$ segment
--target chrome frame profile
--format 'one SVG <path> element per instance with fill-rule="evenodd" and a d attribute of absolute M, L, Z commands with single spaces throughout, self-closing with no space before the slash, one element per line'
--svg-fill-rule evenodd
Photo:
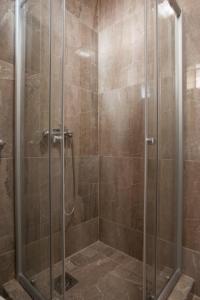
<path fill-rule="evenodd" d="M 21 258 L 22 248 L 22 241 L 21 230 L 22 226 L 21 221 L 21 100 L 23 97 L 22 90 L 24 89 L 21 87 L 22 83 L 22 40 L 22 29 L 21 31 L 22 25 L 21 11 L 21 2 L 18 0 L 16 0 L 15 7 L 15 45 L 16 43 L 15 52 L 15 59 L 16 63 L 15 70 L 15 99 L 16 97 L 15 104 L 15 210 L 16 232 L 16 267 L 17 279 L 21 275 L 22 269 L 22 262 Z"/>
<path fill-rule="evenodd" d="M 182 266 L 182 207 L 183 171 L 183 92 L 183 88 L 182 84 L 183 80 L 183 72 L 182 68 L 183 64 L 182 50 L 183 46 L 182 35 L 182 12 L 176 1 L 177 0 L 168 0 L 169 3 L 174 10 L 176 15 L 175 30 L 175 39 L 176 43 L 175 47 L 176 67 L 175 65 L 176 73 L 176 105 L 177 109 L 176 113 L 177 119 L 176 129 L 177 139 L 177 155 L 178 159 L 176 168 L 177 170 L 177 238 L 177 245 L 176 254 L 177 262 L 176 269 L 174 273 L 159 296 L 153 295 L 154 299 L 162 300 L 166 300 L 170 294 L 178 280 L 181 274 Z M 148 154 L 148 145 L 146 141 L 148 140 L 148 82 L 147 65 L 148 57 L 147 59 L 148 49 L 147 34 L 148 4 L 147 6 L 148 0 L 145 0 L 145 54 L 144 52 L 146 69 L 145 74 L 145 164 L 144 187 L 144 219 L 143 260 L 143 300 L 148 299 L 147 292 L 147 286 L 146 282 L 147 278 L 146 265 L 147 260 L 146 259 L 146 249 L 147 245 L 146 241 L 147 211 L 147 188 Z"/>

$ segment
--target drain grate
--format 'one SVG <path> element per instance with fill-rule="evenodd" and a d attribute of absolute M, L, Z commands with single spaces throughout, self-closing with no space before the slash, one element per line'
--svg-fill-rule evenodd
<path fill-rule="evenodd" d="M 65 288 L 66 292 L 68 290 L 78 283 L 78 281 L 76 279 L 66 272 L 65 275 Z M 62 294 L 62 277 L 61 275 L 57 277 L 54 282 L 55 286 L 55 290 L 60 294 Z"/>

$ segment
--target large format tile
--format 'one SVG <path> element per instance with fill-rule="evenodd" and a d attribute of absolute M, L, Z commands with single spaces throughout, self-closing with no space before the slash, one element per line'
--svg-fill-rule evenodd
<path fill-rule="evenodd" d="M 70 0 L 66 2 L 66 7 L 69 12 L 75 16 L 82 22 L 88 26 L 92 28 L 97 30 L 98 22 L 98 1 L 96 0 L 85 0 L 79 1 L 81 0 Z"/>
<path fill-rule="evenodd" d="M 66 258 L 65 263 L 65 271 L 78 280 L 76 284 L 66 292 L 66 299 L 73 299 L 94 300 L 98 299 L 115 300 L 127 300 L 131 299 L 140 300 L 142 299 L 142 265 L 141 261 L 131 257 L 126 254 L 108 246 L 99 241 L 98 241 L 84 249 Z M 36 284 L 43 293 L 48 290 L 49 282 L 49 272 L 48 269 L 36 275 L 34 278 Z M 54 265 L 54 274 L 55 278 L 61 274 L 62 266 L 61 260 L 58 263 Z M 59 296 L 55 291 L 55 296 Z"/>
<path fill-rule="evenodd" d="M 0 255 L 4 254 L 4 253 L 13 249 L 14 247 L 14 212 L 13 181 L 13 160 L 11 159 L 1 159 L 0 164 L 0 196 L 1 194 L 0 201 L 0 209 L 2 216 L 1 214 L 0 223 Z"/>
<path fill-rule="evenodd" d="M 200 271 L 199 273 L 200 267 L 200 256 L 199 252 L 191 250 L 191 249 L 183 247 L 183 272 L 187 275 L 193 278 L 195 281 L 193 292 L 199 296 L 200 296 L 200 279 L 199 281 L 200 275 Z"/>
<path fill-rule="evenodd" d="M 183 226 L 184 230 L 183 235 L 183 242 L 185 247 L 198 251 L 200 251 L 199 234 L 199 214 L 198 212 L 200 208 L 199 205 L 199 177 L 200 167 L 198 162 L 192 161 L 185 161 L 184 168 L 184 213 L 183 217 L 184 219 Z"/>
<path fill-rule="evenodd" d="M 15 21 L 14 12 L 14 1 L 10 0 L 2 0 L 1 2 L 1 6 L 0 21 L 1 19 L 0 26 L 0 33 L 1 37 L 0 42 L 0 59 L 10 63 L 14 63 L 14 19 Z"/>
<path fill-rule="evenodd" d="M 13 250 L 12 251 L 6 252 L 1 255 L 0 256 L 0 270 L 1 274 L 0 279 L 0 283 L 1 285 L 6 282 L 13 278 L 15 274 L 15 254 Z"/>
<path fill-rule="evenodd" d="M 143 235 L 142 232 L 121 225 L 107 220 L 102 218 L 100 218 L 100 240 L 105 243 L 130 255 L 138 259 L 142 260 L 143 239 Z"/>
<path fill-rule="evenodd" d="M 66 230 L 66 243 L 69 247 L 66 247 L 66 255 L 70 255 L 84 248 L 98 240 L 98 218 L 94 218 L 86 222 L 83 222 L 75 226 L 69 226 Z"/>
<path fill-rule="evenodd" d="M 1 152 L 1 157 L 12 157 L 13 155 L 14 132 L 14 81 L 12 80 L 0 80 L 0 108 L 1 112 L 0 125 L 0 139 L 1 139 L 6 143 L 2 151 Z"/>
<path fill-rule="evenodd" d="M 26 300 L 31 300 L 31 298 L 22 287 L 16 280 L 10 280 L 9 282 L 4 285 L 4 288 L 7 293 L 9 296 L 15 299 Z"/>
<path fill-rule="evenodd" d="M 132 86 L 123 89 L 119 89 L 112 91 L 107 92 L 101 95 L 99 100 L 100 114 L 100 151 L 102 155 L 142 156 L 144 152 L 144 103 L 141 98 L 141 91 L 139 86 Z"/>

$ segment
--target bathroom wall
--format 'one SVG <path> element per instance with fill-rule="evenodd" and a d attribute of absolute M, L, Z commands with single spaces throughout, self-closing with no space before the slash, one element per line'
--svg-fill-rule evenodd
<path fill-rule="evenodd" d="M 99 142 L 100 164 L 100 233 L 100 240 L 135 257 L 142 259 L 143 219 L 143 186 L 144 142 L 144 100 L 142 97 L 142 86 L 144 82 L 144 1 L 113 1 L 101 0 L 99 3 L 99 115 Z"/>
<path fill-rule="evenodd" d="M 184 86 L 184 199 L 183 222 L 183 261 L 185 273 L 195 278 L 195 293 L 200 294 L 200 207 L 199 203 L 200 187 L 200 135 L 199 136 L 200 128 L 200 58 L 200 42 L 199 38 L 200 30 L 200 4 L 199 0 L 193 0 L 189 1 L 185 0 L 178 0 L 179 3 L 183 10 L 183 14 L 184 18 L 183 23 L 183 46 Z"/>
<path fill-rule="evenodd" d="M 14 211 L 13 188 L 13 128 L 14 94 L 14 2 L 10 0 L 1 0 L 0 19 L 0 93 L 0 139 L 3 139 L 7 143 L 1 153 L 0 162 L 0 210 L 1 214 L 0 219 L 0 285 L 14 276 L 14 257 L 15 253 L 14 248 Z"/>

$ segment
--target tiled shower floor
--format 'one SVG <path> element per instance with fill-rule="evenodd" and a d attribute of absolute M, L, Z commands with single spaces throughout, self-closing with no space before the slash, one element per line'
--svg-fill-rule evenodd
<path fill-rule="evenodd" d="M 142 263 L 139 261 L 129 256 L 98 241 L 95 243 L 66 259 L 65 266 L 66 272 L 73 276 L 79 282 L 66 292 L 66 300 L 132 300 L 130 299 L 138 300 L 142 299 Z M 45 273 L 43 272 L 38 275 L 36 279 L 37 285 L 41 290 L 45 290 Z"/>
<path fill-rule="evenodd" d="M 73 300 L 77 299 L 90 300 L 96 299 L 117 300 L 142 299 L 142 263 L 139 261 L 100 242 L 97 242 L 66 260 L 66 271 L 78 280 L 78 284 L 77 284 L 67 292 L 67 299 Z"/>
<path fill-rule="evenodd" d="M 66 292 L 66 300 L 138 300 L 142 299 L 142 262 L 135 259 L 98 241 L 95 243 L 66 259 L 65 266 L 65 271 L 78 280 L 78 283 Z M 43 271 L 34 278 L 36 281 L 36 285 L 44 295 L 48 290 L 49 283 L 47 277 L 48 272 Z M 59 275 L 60 264 L 56 264 L 55 271 Z M 11 287 L 13 299 L 17 300 L 19 299 L 14 297 L 15 291 Z M 59 299 L 59 293 L 54 299 Z M 28 296 L 28 298 L 24 297 L 23 299 L 30 299 Z"/>

